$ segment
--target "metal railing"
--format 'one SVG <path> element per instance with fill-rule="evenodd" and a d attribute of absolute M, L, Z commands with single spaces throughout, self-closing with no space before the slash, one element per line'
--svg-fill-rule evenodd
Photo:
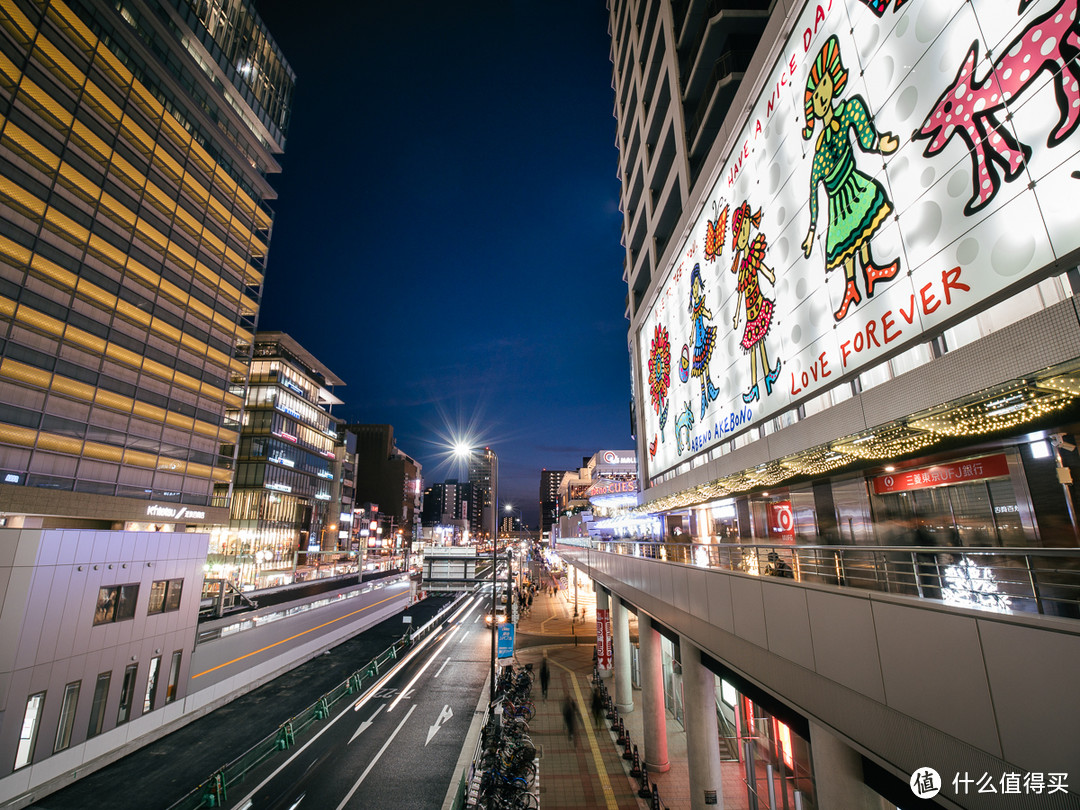
<path fill-rule="evenodd" d="M 334 705 L 345 698 L 361 695 L 386 673 L 388 665 L 398 660 L 403 653 L 437 626 L 444 615 L 458 605 L 456 600 L 446 606 L 426 624 L 414 632 L 407 632 L 400 639 L 374 658 L 363 668 L 352 673 L 349 677 L 297 714 L 281 724 L 278 729 L 257 742 L 235 759 L 220 768 L 188 794 L 169 806 L 168 810 L 191 810 L 220 807 L 227 801 L 228 790 L 243 782 L 247 774 L 278 752 L 292 749 L 300 737 L 319 722 L 330 719 Z"/>
<path fill-rule="evenodd" d="M 558 540 L 563 545 L 753 575 L 787 578 L 800 582 L 862 589 L 935 600 L 955 606 L 999 612 L 1034 613 L 1080 619 L 1080 548 L 1023 548 L 927 546 L 864 546 L 721 544 L 603 541 L 584 539 Z"/>

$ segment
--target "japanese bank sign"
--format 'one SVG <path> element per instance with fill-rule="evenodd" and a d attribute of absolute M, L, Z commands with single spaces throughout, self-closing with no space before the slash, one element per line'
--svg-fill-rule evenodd
<path fill-rule="evenodd" d="M 1076 0 L 819 0 L 801 7 L 712 187 L 699 201 L 701 213 L 664 276 L 637 334 L 651 475 L 829 388 L 846 375 L 876 363 L 1071 262 L 1080 246 L 1074 203 L 1080 193 L 1080 70 Z"/>

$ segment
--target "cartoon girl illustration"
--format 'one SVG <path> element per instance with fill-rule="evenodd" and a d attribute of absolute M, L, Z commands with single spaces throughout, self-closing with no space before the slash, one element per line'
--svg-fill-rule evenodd
<path fill-rule="evenodd" d="M 761 273 L 771 284 L 775 284 L 775 274 L 763 261 L 767 245 L 765 236 L 759 232 L 750 242 L 750 227 L 760 228 L 762 211 L 752 214 L 748 203 L 744 201 L 734 212 L 732 222 L 734 260 L 730 271 L 738 276 L 737 291 L 739 295 L 732 322 L 734 330 L 738 328 L 740 312 L 745 301 L 746 323 L 740 346 L 750 357 L 752 382 L 749 390 L 742 395 L 744 402 L 749 403 L 759 400 L 758 369 L 759 361 L 767 394 L 771 394 L 772 386 L 780 374 L 781 362 L 778 358 L 775 367 L 770 369 L 765 342 L 771 323 L 774 302 L 762 294 L 758 278 Z"/>
<path fill-rule="evenodd" d="M 701 405 L 701 417 L 704 418 L 709 402 L 717 398 L 719 391 L 712 382 L 709 373 L 709 364 L 716 342 L 716 327 L 707 323 L 713 318 L 711 311 L 705 306 L 704 287 L 699 264 L 695 264 L 690 278 L 690 303 L 689 310 L 692 314 L 694 329 L 694 341 L 692 363 L 690 375 L 701 379 L 702 392 Z"/>
<path fill-rule="evenodd" d="M 882 267 L 874 263 L 870 251 L 870 238 L 887 219 L 892 207 L 881 184 L 857 170 L 848 131 L 853 128 L 862 151 L 888 154 L 896 150 L 899 141 L 890 133 L 877 133 L 863 99 L 857 95 L 833 105 L 847 83 L 848 73 L 842 64 L 838 39 L 835 35 L 829 37 L 816 58 L 808 78 L 804 98 L 806 122 L 802 137 L 809 140 L 818 119 L 824 127 L 816 142 L 810 186 L 810 226 L 803 244 L 805 255 L 810 257 L 818 215 L 818 184 L 823 182 L 828 198 L 828 215 L 826 243 L 826 272 L 843 264 L 846 280 L 844 298 L 834 317 L 837 322 L 845 317 L 852 303 L 858 304 L 862 298 L 855 280 L 855 260 L 858 255 L 864 278 L 866 297 L 872 297 L 875 283 L 891 280 L 899 270 L 899 258 Z"/>

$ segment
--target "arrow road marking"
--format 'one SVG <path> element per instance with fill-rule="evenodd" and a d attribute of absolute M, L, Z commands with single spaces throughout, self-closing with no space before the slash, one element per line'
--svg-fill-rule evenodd
<path fill-rule="evenodd" d="M 362 722 L 349 740 L 349 745 L 353 741 L 364 731 L 372 725 L 375 718 L 382 709 L 384 708 L 386 704 L 381 704 L 371 717 L 367 720 Z"/>
<path fill-rule="evenodd" d="M 440 729 L 453 715 L 452 709 L 449 705 L 445 705 L 434 725 L 430 725 L 425 745 L 430 742 L 435 735 Z"/>
<path fill-rule="evenodd" d="M 405 715 L 401 722 L 387 740 L 371 762 L 361 775 L 353 787 L 338 806 L 336 810 L 342 810 L 359 788 L 361 784 L 384 753 L 407 721 L 412 713 L 418 707 L 415 703 Z"/>
<path fill-rule="evenodd" d="M 428 659 L 414 676 L 403 689 L 400 695 L 392 702 L 387 710 L 388 715 L 397 706 L 399 702 L 407 696 L 416 682 L 424 672 L 450 642 L 455 634 L 457 633 L 459 628 L 455 628 L 449 635 L 444 642 Z M 436 636 L 430 636 L 425 641 L 430 640 Z"/>

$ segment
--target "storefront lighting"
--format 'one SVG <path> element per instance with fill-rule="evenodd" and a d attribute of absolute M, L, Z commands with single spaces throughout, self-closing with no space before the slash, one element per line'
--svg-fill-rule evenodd
<path fill-rule="evenodd" d="M 643 503 L 631 511 L 637 514 L 654 514 L 703 505 L 708 502 L 765 487 L 773 487 L 795 476 L 818 476 L 857 461 L 882 460 L 910 455 L 937 444 L 945 437 L 982 435 L 1011 430 L 1073 405 L 1080 399 L 1080 368 L 1058 367 L 1041 379 L 1019 380 L 982 391 L 971 397 L 875 428 L 871 432 L 844 437 L 770 463 L 734 473 L 665 497 Z M 1040 458 L 1051 451 L 1046 441 L 1031 442 L 1033 456 Z"/>
<path fill-rule="evenodd" d="M 1051 457 L 1052 451 L 1049 441 L 1043 440 L 1039 441 L 1033 442 L 1029 445 L 1032 457 L 1035 459 L 1041 459 Z"/>

